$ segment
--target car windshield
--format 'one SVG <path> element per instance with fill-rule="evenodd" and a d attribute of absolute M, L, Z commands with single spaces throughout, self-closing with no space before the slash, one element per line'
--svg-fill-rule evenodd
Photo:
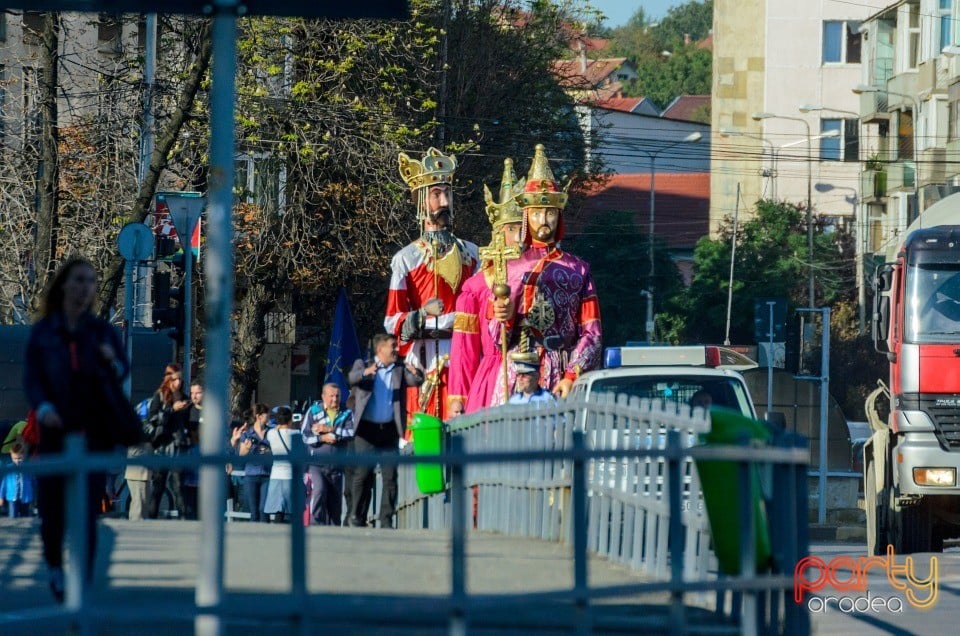
<path fill-rule="evenodd" d="M 737 377 L 717 376 L 676 375 L 678 376 L 659 375 L 655 376 L 629 376 L 597 378 L 590 387 L 590 399 L 595 399 L 598 394 L 622 394 L 643 399 L 659 399 L 665 402 L 689 406 L 720 407 L 734 410 L 748 417 L 754 417 L 745 385 Z"/>
<path fill-rule="evenodd" d="M 954 343 L 960 333 L 960 264 L 940 263 L 925 263 L 910 265 L 907 272 L 906 307 L 907 318 L 905 338 L 908 342 L 920 344 L 931 343 Z"/>

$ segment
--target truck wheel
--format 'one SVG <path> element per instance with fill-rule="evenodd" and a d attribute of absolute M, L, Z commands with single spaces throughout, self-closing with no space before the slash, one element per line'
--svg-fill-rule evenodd
<path fill-rule="evenodd" d="M 930 552 L 934 550 L 933 526 L 930 511 L 930 503 L 928 498 L 923 498 L 916 504 L 909 506 L 897 506 L 891 490 L 892 531 L 894 548 L 897 554 L 909 554 L 923 552 Z M 940 546 L 942 550 L 942 542 L 937 542 Z"/>
<path fill-rule="evenodd" d="M 864 492 L 866 519 L 867 549 L 868 555 L 881 556 L 885 554 L 888 542 L 887 509 L 889 497 L 886 488 L 878 492 L 873 462 L 871 459 L 865 466 L 864 479 Z"/>

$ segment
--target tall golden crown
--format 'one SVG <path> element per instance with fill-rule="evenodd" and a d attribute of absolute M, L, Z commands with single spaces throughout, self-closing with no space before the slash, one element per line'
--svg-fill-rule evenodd
<path fill-rule="evenodd" d="M 523 178 L 518 182 L 514 171 L 512 158 L 505 158 L 504 163 L 504 169 L 500 189 L 499 203 L 495 202 L 490 189 L 484 184 L 484 196 L 486 204 L 486 211 L 491 224 L 495 230 L 506 223 L 522 222 L 522 211 L 515 198 L 523 192 L 524 182 Z"/>
<path fill-rule="evenodd" d="M 567 205 L 568 195 L 555 179 L 545 152 L 544 144 L 537 144 L 532 164 L 528 173 L 523 191 L 516 199 L 522 208 L 535 207 L 553 207 L 562 209 Z"/>
<path fill-rule="evenodd" d="M 457 166 L 457 162 L 454 155 L 447 156 L 431 146 L 427 151 L 422 160 L 411 159 L 406 153 L 400 153 L 398 157 L 400 175 L 411 190 L 438 185 L 453 185 L 453 176 Z"/>

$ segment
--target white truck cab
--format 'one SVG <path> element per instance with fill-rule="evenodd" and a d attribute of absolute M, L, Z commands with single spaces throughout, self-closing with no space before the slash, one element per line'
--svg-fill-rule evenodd
<path fill-rule="evenodd" d="M 738 371 L 757 367 L 755 362 L 733 350 L 715 346 L 635 346 L 631 347 L 612 347 L 605 350 L 604 369 L 585 373 L 575 381 L 571 394 L 572 398 L 590 400 L 601 394 L 622 394 L 643 399 L 655 399 L 680 405 L 694 405 L 695 399 L 700 400 L 709 395 L 709 402 L 698 406 L 711 406 L 731 409 L 747 417 L 756 418 L 756 412 L 744 379 Z"/>

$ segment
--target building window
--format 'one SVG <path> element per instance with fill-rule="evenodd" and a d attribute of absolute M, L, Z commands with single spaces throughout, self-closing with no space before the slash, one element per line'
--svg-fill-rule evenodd
<path fill-rule="evenodd" d="M 898 32 L 896 38 L 898 49 L 896 68 L 898 73 L 916 69 L 919 63 L 921 54 L 920 46 L 921 38 L 921 25 L 919 5 L 907 3 L 899 7 L 897 17 Z"/>
<path fill-rule="evenodd" d="M 44 17 L 42 13 L 37 11 L 24 11 L 22 15 L 22 20 L 23 40 L 24 44 L 33 45 L 39 45 L 41 41 L 41 35 L 43 28 Z"/>
<path fill-rule="evenodd" d="M 7 13 L 0 11 L 0 42 L 6 42 L 7 38 Z"/>
<path fill-rule="evenodd" d="M 859 121 L 855 119 L 821 119 L 821 134 L 838 131 L 838 136 L 820 138 L 820 160 L 825 161 L 833 161 L 854 162 L 859 161 Z"/>
<path fill-rule="evenodd" d="M 948 105 L 948 141 L 954 141 L 960 138 L 960 101 L 951 101 Z"/>
<path fill-rule="evenodd" d="M 859 32 L 860 22 L 856 21 L 824 21 L 823 26 L 823 36 L 822 59 L 823 64 L 838 63 L 861 63 L 861 36 Z"/>
<path fill-rule="evenodd" d="M 286 168 L 280 159 L 267 153 L 252 153 L 238 157 L 235 161 L 235 191 L 239 199 L 255 205 L 264 211 L 273 214 L 283 214 L 285 207 L 285 196 Z"/>
<path fill-rule="evenodd" d="M 897 159 L 902 160 L 912 160 L 914 157 L 914 120 L 912 111 L 898 111 L 897 122 Z"/>
<path fill-rule="evenodd" d="M 41 127 L 40 93 L 39 74 L 36 68 L 23 66 L 21 70 L 22 76 L 22 103 L 23 129 L 24 142 L 28 145 L 39 138 Z"/>
<path fill-rule="evenodd" d="M 122 23 L 119 15 L 103 13 L 99 15 L 97 26 L 98 49 L 101 53 L 113 55 L 122 53 L 122 44 L 121 40 L 122 30 Z"/>
<path fill-rule="evenodd" d="M 939 47 L 938 52 L 945 47 L 954 44 L 953 29 L 954 21 L 952 17 L 953 7 L 953 0 L 939 0 Z"/>

